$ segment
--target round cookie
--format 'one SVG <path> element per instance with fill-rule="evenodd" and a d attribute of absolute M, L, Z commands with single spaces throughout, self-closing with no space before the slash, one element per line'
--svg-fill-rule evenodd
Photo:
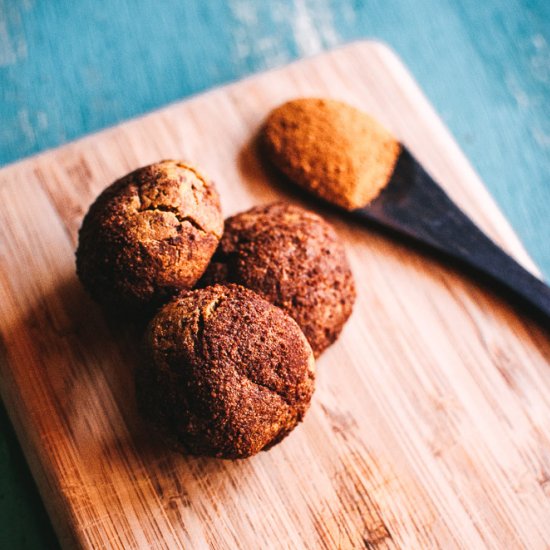
<path fill-rule="evenodd" d="M 197 290 L 184 292 L 160 310 L 150 323 L 145 338 L 146 360 L 137 372 L 137 399 L 140 412 L 151 422 L 178 448 L 187 453 L 225 458 L 245 458 L 270 447 L 282 440 L 302 419 L 309 406 L 314 388 L 314 360 L 310 346 L 296 323 L 288 315 L 253 292 L 237 285 L 216 285 Z"/>
<path fill-rule="evenodd" d="M 295 319 L 307 338 L 316 356 L 336 340 L 351 313 L 356 294 L 353 278 L 343 247 L 334 229 L 318 215 L 293 205 L 280 202 L 256 207 L 227 219 L 223 236 L 203 279 L 202 284 L 230 282 L 240 284 L 257 292 L 274 304 L 282 308 Z"/>
<path fill-rule="evenodd" d="M 91 206 L 82 223 L 76 255 L 77 273 L 83 285 L 95 300 L 112 309 L 121 309 L 128 312 L 150 312 L 182 290 L 193 287 L 205 270 L 223 232 L 223 224 L 219 196 L 213 184 L 192 167 L 180 162 L 166 160 L 139 169 L 120 179 L 105 189 Z"/>

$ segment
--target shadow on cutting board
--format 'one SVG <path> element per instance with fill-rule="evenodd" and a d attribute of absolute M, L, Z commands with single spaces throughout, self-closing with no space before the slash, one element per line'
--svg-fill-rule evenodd
<path fill-rule="evenodd" d="M 336 456 L 325 456 L 325 464 L 315 464 L 318 483 L 309 489 L 313 507 L 307 513 L 314 533 L 319 539 L 349 537 L 350 545 L 378 543 L 390 539 L 396 524 L 394 502 L 405 503 L 413 494 L 422 502 L 427 501 L 420 486 L 406 475 L 399 464 L 392 465 L 374 449 L 367 448 L 358 434 L 359 425 L 336 406 L 314 406 L 305 421 L 310 429 L 302 429 L 291 445 L 283 445 L 242 462 L 184 456 L 172 452 L 139 417 L 135 404 L 133 372 L 140 359 L 141 328 L 108 317 L 86 294 L 75 276 L 72 262 L 66 262 L 57 284 L 49 283 L 46 270 L 39 284 L 25 295 L 32 296 L 21 318 L 15 318 L 6 332 L 14 360 L 25 358 L 25 368 L 15 373 L 25 390 L 31 415 L 26 434 L 37 447 L 50 480 L 45 490 L 62 491 L 61 499 L 52 498 L 52 507 L 57 503 L 60 522 L 70 521 L 69 512 L 78 510 L 78 525 L 60 525 L 60 532 L 68 538 L 77 527 L 80 533 L 109 520 L 111 507 L 118 512 L 132 511 L 131 517 L 144 517 L 152 512 L 175 526 L 180 526 L 206 509 L 213 513 L 223 505 L 238 510 L 243 498 L 257 497 L 261 483 L 274 484 L 278 501 L 283 507 L 291 488 L 286 480 L 299 479 L 304 468 L 311 468 L 312 458 L 322 456 L 327 444 L 323 434 L 341 443 Z M 428 506 L 410 516 L 428 534 L 436 516 Z M 339 395 L 354 394 L 353 388 L 343 381 Z M 126 527 L 126 516 L 122 513 L 115 517 L 122 532 Z M 204 528 L 215 538 L 215 524 Z M 251 513 L 246 521 L 260 521 Z M 270 519 L 260 518 L 266 529 Z M 348 534 L 344 522 L 354 527 Z M 333 380 L 328 384 L 333 387 L 340 382 Z"/>
<path fill-rule="evenodd" d="M 60 466 L 74 469 L 74 486 L 61 488 L 74 499 L 83 498 L 86 491 L 100 490 L 109 501 L 109 488 L 113 482 L 145 484 L 150 482 L 156 495 L 164 503 L 165 495 L 171 502 L 175 497 L 185 503 L 191 498 L 185 479 L 208 477 L 208 483 L 216 483 L 216 475 L 237 471 L 244 467 L 243 461 L 230 462 L 215 459 L 184 456 L 171 450 L 139 416 L 136 405 L 134 387 L 134 370 L 141 359 L 141 339 L 144 325 L 135 325 L 107 316 L 85 293 L 75 275 L 69 273 L 56 288 L 28 308 L 26 317 L 20 326 L 10 327 L 13 334 L 28 334 L 33 341 L 31 371 L 50 399 L 40 405 L 40 420 L 38 426 L 30 426 L 40 431 L 41 453 L 48 453 L 52 462 L 59 461 L 59 456 L 65 456 L 66 463 Z M 163 479 L 153 477 L 160 471 Z M 200 484 L 194 483 L 193 488 L 200 490 Z M 73 465 L 67 457 L 73 456 Z M 52 443 L 54 436 L 60 439 Z"/>

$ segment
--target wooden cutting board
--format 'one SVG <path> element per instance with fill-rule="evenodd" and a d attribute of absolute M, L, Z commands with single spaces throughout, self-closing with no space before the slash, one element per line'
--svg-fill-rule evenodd
<path fill-rule="evenodd" d="M 298 200 L 278 189 L 256 157 L 250 141 L 269 110 L 288 98 L 307 95 L 332 96 L 367 110 L 388 126 L 418 157 L 463 208 L 497 241 L 528 267 L 535 268 L 474 172 L 402 64 L 386 47 L 370 42 L 357 44 L 222 88 L 0 170 L 0 216 L 1 392 L 62 544 L 90 548 L 506 548 L 542 549 L 550 546 L 550 336 L 494 295 L 443 264 L 364 228 L 329 215 L 346 244 L 358 287 L 358 302 L 340 340 L 319 359 L 317 391 L 305 422 L 280 445 L 251 459 L 233 462 L 180 456 L 167 449 L 147 431 L 136 414 L 131 373 L 140 356 L 135 333 L 110 323 L 84 293 L 75 276 L 74 258 L 77 230 L 88 205 L 108 183 L 132 169 L 163 158 L 183 158 L 203 168 L 217 182 L 226 215 L 279 198 Z"/>

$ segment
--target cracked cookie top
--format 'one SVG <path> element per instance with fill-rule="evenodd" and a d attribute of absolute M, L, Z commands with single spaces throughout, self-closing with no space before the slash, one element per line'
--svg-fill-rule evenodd
<path fill-rule="evenodd" d="M 112 309 L 121 309 L 131 312 L 150 312 L 182 290 L 191 288 L 202 275 L 221 237 L 223 225 L 219 196 L 213 184 L 194 168 L 181 162 L 166 160 L 139 169 L 118 180 L 102 192 L 90 208 L 84 219 L 79 234 L 79 242 L 76 254 L 77 273 L 84 286 L 95 300 Z"/>
<path fill-rule="evenodd" d="M 283 439 L 303 417 L 309 405 L 314 388 L 314 362 L 311 348 L 295 321 L 282 311 L 248 289 L 232 284 L 225 286 L 218 285 L 181 293 L 176 299 L 162 308 L 151 322 L 145 337 L 146 360 L 139 370 L 137 378 L 138 403 L 143 414 L 159 428 L 177 447 L 189 453 L 227 458 L 244 458 L 270 447 Z"/>

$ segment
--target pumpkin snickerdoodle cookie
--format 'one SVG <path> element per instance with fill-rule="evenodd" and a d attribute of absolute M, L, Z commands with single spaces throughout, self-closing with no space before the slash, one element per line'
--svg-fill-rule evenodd
<path fill-rule="evenodd" d="M 225 230 L 217 250 L 200 284 L 225 283 L 237 283 L 253 290 L 281 308 L 294 318 L 306 336 L 316 356 L 336 340 L 351 313 L 356 293 L 353 278 L 342 243 L 332 226 L 316 214 L 291 204 L 279 202 L 255 208 L 228 218 L 225 223 Z"/>
<path fill-rule="evenodd" d="M 91 206 L 82 223 L 76 255 L 77 273 L 85 288 L 95 300 L 110 308 L 132 312 L 149 313 L 183 289 L 190 289 L 202 275 L 222 235 L 223 225 L 219 196 L 213 184 L 194 168 L 184 163 L 169 160 L 143 167 L 120 179 L 105 189 Z"/>
<path fill-rule="evenodd" d="M 182 292 L 179 297 L 162 308 L 150 323 L 145 339 L 146 359 L 137 374 L 137 392 L 138 404 L 143 416 L 153 423 L 167 439 L 184 452 L 223 458 L 244 458 L 271 447 L 283 439 L 302 419 L 309 405 L 314 388 L 314 360 L 310 346 L 297 324 L 285 313 L 253 292 L 238 285 L 215 285 L 203 289 Z"/>

